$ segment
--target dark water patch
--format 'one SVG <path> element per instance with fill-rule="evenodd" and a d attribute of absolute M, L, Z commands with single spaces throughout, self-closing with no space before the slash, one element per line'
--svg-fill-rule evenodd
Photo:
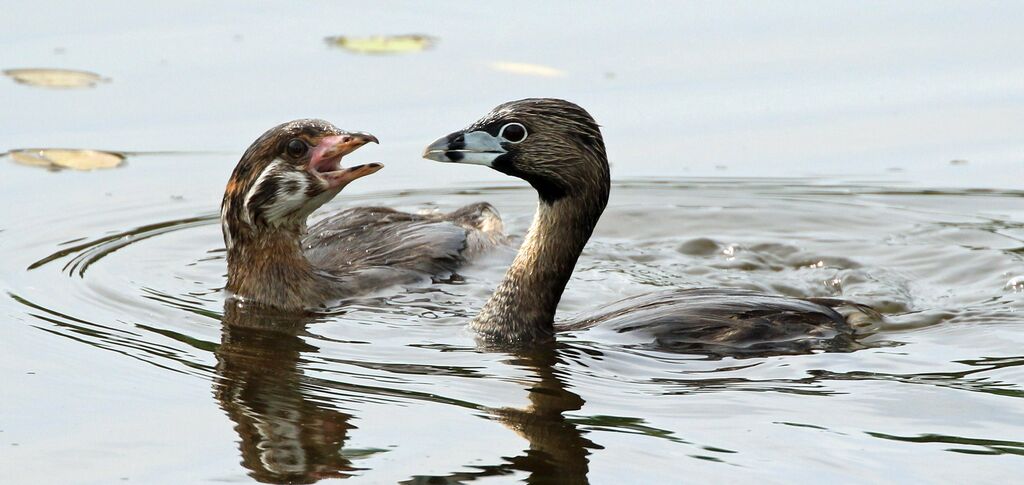
<path fill-rule="evenodd" d="M 894 374 L 858 371 L 839 373 L 822 370 L 815 370 L 811 371 L 814 380 L 878 380 L 898 382 L 906 384 L 932 386 L 992 394 L 1006 397 L 1017 398 L 1024 398 L 1024 386 L 1013 382 L 1005 382 L 987 377 L 971 377 L 976 374 L 980 374 L 996 370 L 1024 365 L 1024 359 L 1017 357 L 1008 358 L 988 358 L 954 362 L 979 368 L 971 369 L 958 372 L 932 372 L 913 374 Z"/>
<path fill-rule="evenodd" d="M 779 424 L 789 426 L 807 428 L 825 431 L 828 431 L 828 428 L 823 427 L 810 424 L 803 423 L 781 422 L 777 422 L 774 424 Z"/>
<path fill-rule="evenodd" d="M 1024 456 L 1024 442 L 997 440 L 982 439 L 932 434 L 926 434 L 915 436 L 898 436 L 874 432 L 865 432 L 870 436 L 882 439 L 912 443 L 955 445 L 961 445 L 966 447 L 945 448 L 945 451 L 957 453 L 977 455 L 1015 455 Z"/>

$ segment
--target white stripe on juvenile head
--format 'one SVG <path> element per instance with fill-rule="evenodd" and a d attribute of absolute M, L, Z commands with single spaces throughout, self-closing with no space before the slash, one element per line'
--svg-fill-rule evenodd
<path fill-rule="evenodd" d="M 259 192 L 261 186 L 267 182 L 268 178 L 272 176 L 275 171 L 280 171 L 283 165 L 281 159 L 276 159 L 264 169 L 248 191 L 244 199 L 242 215 L 247 223 L 252 224 L 253 222 L 251 218 L 252 209 L 250 203 L 254 195 Z"/>
<path fill-rule="evenodd" d="M 307 190 L 309 183 L 308 177 L 305 173 L 293 171 L 280 172 L 276 180 L 277 185 L 274 199 L 268 207 L 264 207 L 265 215 L 268 222 L 274 225 L 278 225 L 282 222 L 287 221 L 297 216 L 304 218 L 309 213 L 303 213 L 302 209 L 309 201 Z"/>
<path fill-rule="evenodd" d="M 230 251 L 233 247 L 234 243 L 228 221 L 228 215 L 231 209 L 230 205 L 230 201 L 227 201 L 222 204 L 220 217 L 223 236 L 224 238 L 226 249 Z"/>
<path fill-rule="evenodd" d="M 268 225 L 277 226 L 296 224 L 303 224 L 306 218 L 317 208 L 335 195 L 337 190 L 323 190 L 323 183 L 314 179 L 305 171 L 281 159 L 276 159 L 267 166 L 247 192 L 244 201 L 243 216 L 250 225 L 254 223 L 254 215 L 259 215 Z"/>

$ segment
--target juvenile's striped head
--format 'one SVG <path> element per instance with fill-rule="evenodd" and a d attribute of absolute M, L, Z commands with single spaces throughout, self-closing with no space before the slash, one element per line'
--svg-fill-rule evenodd
<path fill-rule="evenodd" d="M 225 240 L 229 249 L 243 233 L 257 233 L 262 230 L 302 230 L 306 219 L 313 211 L 336 195 L 342 188 L 355 179 L 374 173 L 384 166 L 378 162 L 345 168 L 340 165 L 342 157 L 369 142 L 377 142 L 377 138 L 367 133 L 342 131 L 324 120 L 302 119 L 281 124 L 265 132 L 246 150 L 235 168 L 227 185 L 222 203 L 221 217 Z"/>

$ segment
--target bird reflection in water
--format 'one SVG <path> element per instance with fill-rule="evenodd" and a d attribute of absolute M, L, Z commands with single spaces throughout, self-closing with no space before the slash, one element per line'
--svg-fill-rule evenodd
<path fill-rule="evenodd" d="M 468 465 L 480 471 L 455 473 L 443 476 L 418 476 L 402 483 L 413 484 L 462 483 L 485 477 L 507 475 L 527 471 L 526 483 L 587 484 L 589 450 L 603 448 L 586 438 L 583 431 L 565 417 L 564 413 L 580 410 L 586 401 L 568 389 L 563 379 L 563 372 L 555 366 L 564 365 L 561 359 L 572 351 L 569 345 L 550 341 L 529 349 L 517 350 L 506 363 L 531 371 L 527 387 L 529 404 L 522 408 L 505 407 L 495 408 L 480 407 L 490 418 L 509 428 L 528 441 L 529 447 L 516 457 L 503 457 L 503 463 L 496 465 Z"/>
<path fill-rule="evenodd" d="M 303 391 L 302 353 L 318 352 L 318 348 L 305 342 L 300 335 L 313 320 L 304 317 L 273 315 L 262 312 L 247 312 L 228 303 L 223 321 L 221 345 L 216 351 L 217 367 L 214 393 L 222 408 L 236 425 L 243 465 L 255 480 L 267 483 L 313 483 L 324 478 L 340 478 L 349 476 L 358 469 L 340 452 L 352 425 L 350 415 L 332 408 L 326 403 L 317 401 Z"/>
<path fill-rule="evenodd" d="M 585 402 L 580 396 L 570 391 L 562 380 L 563 371 L 558 371 L 559 355 L 558 347 L 568 349 L 566 345 L 549 342 L 526 351 L 521 352 L 509 363 L 531 370 L 534 374 L 534 380 L 528 390 L 530 404 L 524 408 L 500 408 L 493 411 L 493 416 L 528 441 L 530 446 L 523 455 L 508 459 L 513 469 L 530 472 L 527 483 L 587 483 L 589 449 L 599 449 L 603 448 L 583 436 L 583 432 L 567 419 L 563 413 L 580 410 Z"/>
<path fill-rule="evenodd" d="M 214 392 L 221 407 L 235 424 L 243 465 L 254 480 L 267 483 L 313 483 L 326 478 L 346 478 L 366 469 L 356 467 L 343 453 L 343 447 L 352 426 L 352 415 L 333 409 L 329 403 L 310 395 L 307 378 L 303 372 L 304 355 L 320 351 L 301 336 L 316 320 L 312 318 L 243 310 L 229 303 L 225 309 L 221 343 L 216 351 L 217 369 Z M 475 471 L 454 473 L 443 476 L 415 476 L 405 483 L 453 483 L 528 471 L 527 483 L 587 483 L 589 450 L 602 448 L 583 436 L 583 432 L 565 418 L 564 413 L 581 409 L 585 400 L 568 390 L 557 367 L 568 345 L 551 342 L 511 354 L 508 364 L 530 371 L 527 386 L 529 404 L 523 408 L 478 406 L 479 410 L 526 439 L 530 446 L 516 457 L 495 457 L 499 463 L 492 465 L 466 465 Z"/>

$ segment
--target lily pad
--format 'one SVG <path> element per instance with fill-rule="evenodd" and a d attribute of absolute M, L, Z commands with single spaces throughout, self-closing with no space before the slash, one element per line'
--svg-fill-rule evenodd
<path fill-rule="evenodd" d="M 432 47 L 438 39 L 430 36 L 418 34 L 410 34 L 408 35 L 394 35 L 388 36 L 384 35 L 361 37 L 339 36 L 326 38 L 326 42 L 331 46 L 341 48 L 359 54 L 380 55 L 399 54 L 423 51 Z"/>
<path fill-rule="evenodd" d="M 566 75 L 566 72 L 552 67 L 542 65 L 525 63 L 511 62 L 499 62 L 490 62 L 489 67 L 496 70 L 515 74 L 542 77 L 562 77 Z"/>
<path fill-rule="evenodd" d="M 34 69 L 4 69 L 3 74 L 11 78 L 18 83 L 36 87 L 64 89 L 69 88 L 86 88 L 93 87 L 100 82 L 105 82 L 109 80 L 93 72 L 59 69 L 32 68 Z"/>
<path fill-rule="evenodd" d="M 38 166 L 54 170 L 67 169 L 86 171 L 101 169 L 115 168 L 121 165 L 125 159 L 125 155 L 121 153 L 84 149 L 17 149 L 6 153 L 16 163 L 32 166 Z"/>

